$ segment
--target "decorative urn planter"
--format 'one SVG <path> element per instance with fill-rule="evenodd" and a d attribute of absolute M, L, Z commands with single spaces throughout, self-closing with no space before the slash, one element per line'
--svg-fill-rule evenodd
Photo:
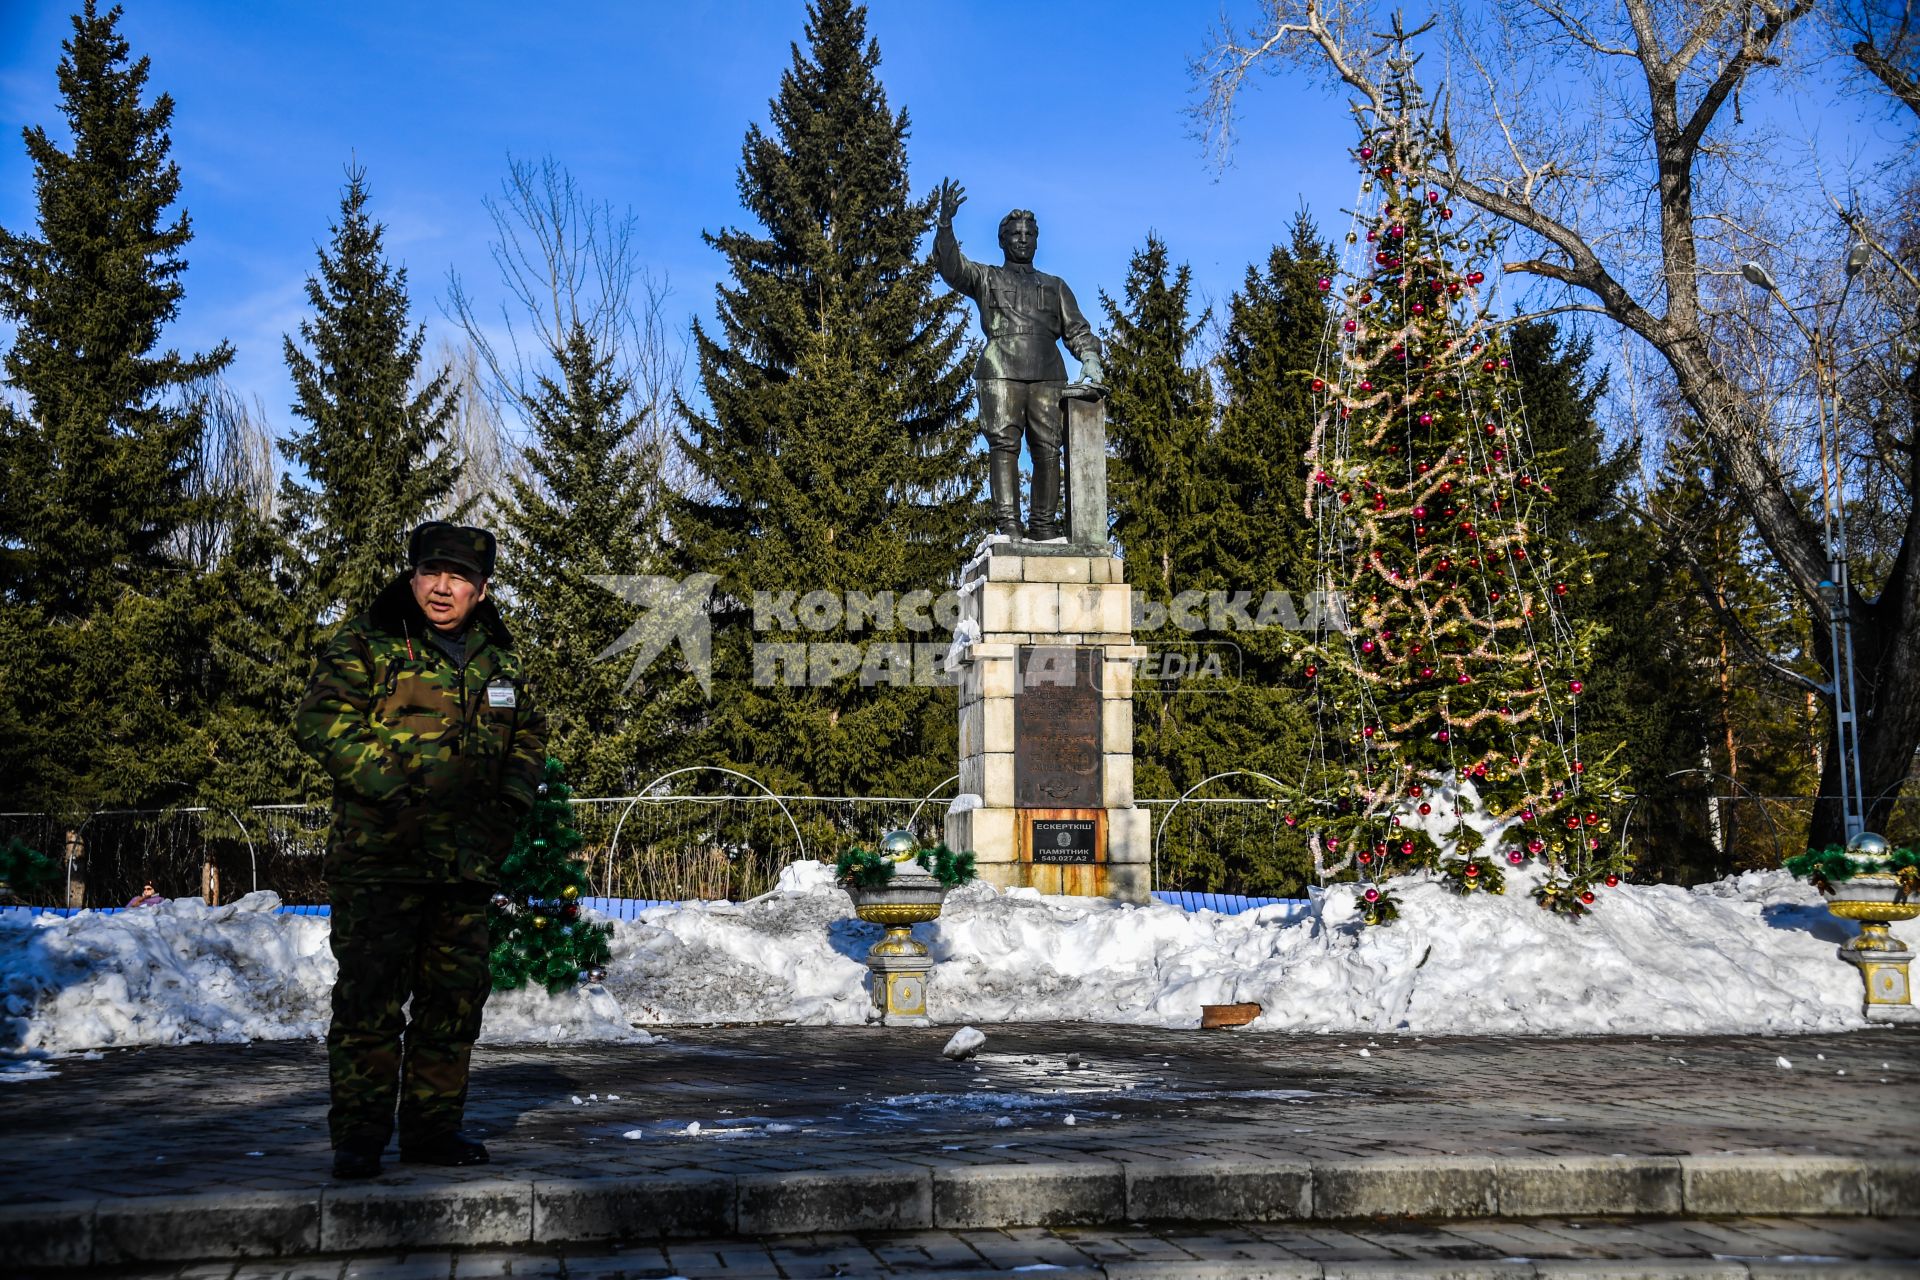
<path fill-rule="evenodd" d="M 1890 934 L 1890 923 L 1920 917 L 1920 894 L 1914 893 L 1914 871 L 1893 866 L 1886 838 L 1866 831 L 1853 837 L 1845 851 L 1856 863 L 1885 869 L 1856 870 L 1851 876 L 1822 885 L 1829 897 L 1828 909 L 1834 916 L 1859 923 L 1861 932 L 1853 941 L 1838 948 L 1839 957 L 1860 969 L 1865 986 L 1865 1015 L 1870 1021 L 1920 1022 L 1920 1010 L 1911 1001 L 1909 969 L 1914 953 Z"/>
<path fill-rule="evenodd" d="M 882 888 L 848 887 L 858 918 L 885 926 L 886 933 L 868 952 L 869 990 L 881 1021 L 890 1025 L 931 1026 L 926 1010 L 926 981 L 933 964 L 926 947 L 912 937 L 911 926 L 939 917 L 946 891 L 936 876 L 917 862 L 918 844 L 910 831 L 892 831 L 882 838 L 879 853 L 893 864 L 893 875 Z"/>

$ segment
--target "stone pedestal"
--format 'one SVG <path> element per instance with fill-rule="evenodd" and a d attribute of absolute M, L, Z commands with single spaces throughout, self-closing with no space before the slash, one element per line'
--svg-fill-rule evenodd
<path fill-rule="evenodd" d="M 1851 942 L 1838 948 L 1839 957 L 1859 968 L 1865 988 L 1864 1013 L 1869 1021 L 1920 1023 L 1920 1007 L 1912 1004 L 1909 972 L 1914 953 L 1890 933 L 1890 923 L 1920 917 L 1920 903 L 1908 902 L 1909 894 L 1898 873 L 1889 871 L 1859 873 L 1836 885 L 1828 910 L 1837 917 L 1857 921 L 1861 931 Z"/>
<path fill-rule="evenodd" d="M 979 876 L 1002 887 L 1029 886 L 1049 894 L 1074 894 L 1146 902 L 1150 887 L 1150 817 L 1133 799 L 1132 704 L 1134 665 L 1145 653 L 1132 644 L 1130 588 L 1124 582 L 1123 561 L 1108 554 L 1102 541 L 1059 544 L 995 543 L 968 565 L 961 584 L 961 627 L 971 620 L 981 637 L 958 655 L 960 794 L 979 797 L 980 806 L 949 811 L 944 836 L 949 848 L 974 851 Z"/>
<path fill-rule="evenodd" d="M 1920 1022 L 1920 1007 L 1912 1004 L 1909 972 L 1914 953 L 1892 937 L 1886 923 L 1863 922 L 1862 933 L 1851 944 L 1838 947 L 1839 957 L 1860 969 L 1865 988 L 1864 1013 L 1869 1021 L 1911 1023 Z"/>

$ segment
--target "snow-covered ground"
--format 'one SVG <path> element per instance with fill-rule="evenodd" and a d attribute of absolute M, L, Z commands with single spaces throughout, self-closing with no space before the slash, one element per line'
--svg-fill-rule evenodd
<path fill-rule="evenodd" d="M 1860 975 L 1833 952 L 1855 929 L 1829 915 L 1815 891 L 1781 872 L 1753 873 L 1701 887 L 1627 886 L 1604 892 L 1594 914 L 1573 923 L 1539 909 L 1514 875 L 1507 896 L 1459 898 L 1438 882 L 1397 883 L 1401 917 L 1393 926 L 1368 928 L 1358 921 L 1351 887 L 1335 887 L 1307 908 L 1274 905 L 1230 916 L 969 886 L 950 895 L 942 918 L 918 930 L 935 955 L 928 1006 L 935 1021 L 952 1025 L 1020 1020 L 1081 1020 L 1197 1027 L 1202 1004 L 1256 1001 L 1265 1011 L 1250 1030 L 1542 1034 L 1832 1031 L 1862 1026 Z M 34 1078 L 45 1055 L 123 1046 L 322 1037 L 334 971 L 325 918 L 276 913 L 270 892 L 214 909 L 188 898 L 153 908 L 64 918 L 0 912 L 0 1055 L 14 1059 L 0 1080 Z M 616 926 L 607 982 L 552 997 L 537 989 L 492 996 L 482 1039 L 495 1042 L 640 1041 L 659 1024 L 752 1021 L 859 1024 L 871 1016 L 862 957 L 879 930 L 859 921 L 823 863 L 790 866 L 778 891 L 751 902 L 658 906 Z M 1896 927 L 1910 945 L 1920 940 L 1919 923 Z"/>

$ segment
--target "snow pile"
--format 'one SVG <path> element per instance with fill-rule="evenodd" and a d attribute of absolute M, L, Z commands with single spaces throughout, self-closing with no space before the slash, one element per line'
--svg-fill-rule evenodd
<path fill-rule="evenodd" d="M 1573 922 L 1536 907 L 1519 872 L 1506 895 L 1459 897 L 1438 881 L 1404 880 L 1392 885 L 1402 914 L 1393 926 L 1368 928 L 1360 922 L 1351 885 L 1317 894 L 1310 911 L 1287 903 L 1230 916 L 969 886 L 950 893 L 943 916 L 918 931 L 937 961 L 929 986 L 929 1013 L 946 1025 L 1069 1019 L 1193 1028 L 1204 1004 L 1258 1002 L 1264 1009 L 1253 1030 L 1522 1034 L 1807 1032 L 1862 1027 L 1860 975 L 1833 952 L 1856 928 L 1831 916 L 1814 890 L 1781 872 L 1751 873 L 1703 887 L 1627 886 L 1605 891 L 1589 917 Z M 324 918 L 273 914 L 278 900 L 265 892 L 217 909 L 188 898 L 152 909 L 61 918 L 0 913 L 0 1050 L 61 1053 L 90 1047 L 322 1037 L 334 971 Z M 551 997 L 539 990 L 495 994 L 487 1004 L 485 1041 L 649 1041 L 643 1026 L 739 1021 L 857 1025 L 872 1018 L 863 958 L 880 929 L 859 921 L 825 863 L 801 862 L 783 872 L 778 890 L 752 902 L 666 904 L 616 924 L 608 982 Z M 1920 939 L 1920 925 L 1897 926 L 1909 944 Z"/>
<path fill-rule="evenodd" d="M 324 1038 L 330 1017 L 330 993 L 336 971 L 326 918 L 277 914 L 278 896 L 262 890 L 217 908 L 191 897 L 109 915 L 87 912 L 69 918 L 0 912 L 0 1053 L 58 1053 L 92 1048 Z M 486 1007 L 483 1042 L 652 1040 L 634 1028 L 616 1000 L 603 989 L 588 986 L 552 997 L 540 989 L 493 994 Z"/>

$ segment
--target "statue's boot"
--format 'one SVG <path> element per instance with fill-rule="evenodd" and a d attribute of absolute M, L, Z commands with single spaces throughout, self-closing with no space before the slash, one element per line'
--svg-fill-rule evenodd
<path fill-rule="evenodd" d="M 1018 454 L 994 449 L 990 454 L 990 485 L 992 514 L 995 531 L 1017 540 L 1024 536 L 1019 516 L 1019 481 Z"/>
<path fill-rule="evenodd" d="M 1032 490 L 1027 534 L 1028 540 L 1038 542 L 1060 537 L 1063 533 L 1059 518 L 1062 471 L 1060 446 L 1056 440 L 1053 444 L 1033 448 Z"/>

